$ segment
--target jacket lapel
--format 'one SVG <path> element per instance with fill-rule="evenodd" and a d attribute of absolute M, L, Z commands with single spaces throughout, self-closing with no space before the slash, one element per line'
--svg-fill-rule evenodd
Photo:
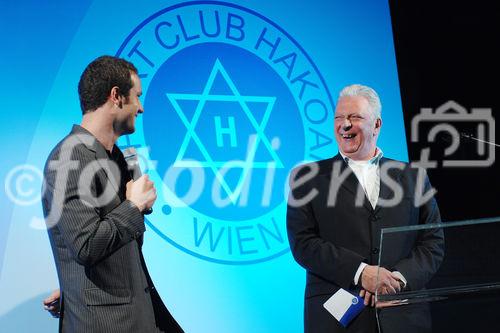
<path fill-rule="evenodd" d="M 90 151 L 94 152 L 97 163 L 102 167 L 102 171 L 107 179 L 109 184 L 112 186 L 116 193 L 116 200 L 120 201 L 120 195 L 119 191 L 121 178 L 120 171 L 118 167 L 114 168 L 111 165 L 112 162 L 104 148 L 92 134 L 80 126 L 74 125 L 70 135 L 75 135 L 77 139 L 87 147 Z M 137 243 L 140 250 L 142 247 L 144 234 L 137 238 Z M 118 149 L 116 144 L 113 149 Z"/>
<path fill-rule="evenodd" d="M 330 182 L 332 176 L 334 177 L 333 182 L 340 182 L 343 189 L 349 191 L 357 200 L 358 192 L 358 188 L 363 196 L 363 207 L 372 212 L 373 208 L 370 203 L 358 179 L 352 170 L 345 161 L 339 153 L 332 160 L 332 162 L 327 173 L 327 176 Z M 336 163 L 340 163 L 340 172 L 334 175 L 332 171 L 333 171 L 333 167 Z M 345 172 L 348 173 L 347 177 L 342 181 Z"/>
<path fill-rule="evenodd" d="M 107 178 L 108 182 L 112 187 L 119 197 L 120 175 L 120 170 L 116 165 L 112 165 L 108 155 L 101 143 L 89 132 L 80 126 L 74 124 L 71 134 L 76 136 L 78 140 L 84 144 L 90 151 L 94 152 L 97 163 L 101 166 L 103 172 Z"/>
<path fill-rule="evenodd" d="M 377 212 L 383 207 L 380 207 L 380 199 L 389 200 L 394 196 L 394 192 L 388 185 L 387 187 L 387 182 L 383 180 L 383 176 L 381 170 L 380 173 L 380 186 L 379 199 L 375 211 Z M 391 168 L 387 170 L 387 176 L 400 185 L 401 170 L 397 168 Z M 387 158 L 382 158 L 380 161 L 380 170 L 382 169 L 384 165 L 388 160 Z"/>

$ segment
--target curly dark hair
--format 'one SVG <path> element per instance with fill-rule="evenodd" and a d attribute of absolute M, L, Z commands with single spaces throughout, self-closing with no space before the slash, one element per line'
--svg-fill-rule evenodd
<path fill-rule="evenodd" d="M 86 67 L 81 76 L 78 86 L 78 90 L 82 114 L 94 111 L 105 103 L 113 87 L 117 86 L 122 96 L 128 97 L 133 84 L 131 77 L 131 73 L 138 73 L 136 67 L 131 63 L 123 59 L 111 56 L 101 56 L 94 60 Z"/>

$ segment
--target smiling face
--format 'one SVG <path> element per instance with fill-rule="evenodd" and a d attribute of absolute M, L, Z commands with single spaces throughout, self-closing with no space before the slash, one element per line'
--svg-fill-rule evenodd
<path fill-rule="evenodd" d="M 128 96 L 120 96 L 120 110 L 116 113 L 116 117 L 113 123 L 113 127 L 116 133 L 120 135 L 133 133 L 135 130 L 135 120 L 138 114 L 143 113 L 143 107 L 139 99 L 142 93 L 142 88 L 140 80 L 137 74 L 131 72 L 131 78 L 133 85 L 129 92 Z"/>
<path fill-rule="evenodd" d="M 375 156 L 376 148 L 376 144 L 382 122 L 374 115 L 366 98 L 362 96 L 344 96 L 339 98 L 335 113 L 334 128 L 336 140 L 340 151 L 344 155 L 353 160 L 368 160 Z"/>

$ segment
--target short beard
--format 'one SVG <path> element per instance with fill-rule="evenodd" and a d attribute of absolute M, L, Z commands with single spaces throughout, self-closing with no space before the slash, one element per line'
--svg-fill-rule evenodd
<path fill-rule="evenodd" d="M 129 126 L 129 119 L 126 119 L 122 121 L 119 121 L 115 119 L 113 123 L 113 129 L 119 136 L 131 134 L 135 132 L 135 128 L 134 125 Z M 126 105 L 129 104 L 130 100 L 130 95 L 126 96 L 125 95 L 125 100 L 124 104 Z M 121 102 L 118 108 L 122 109 L 123 108 L 123 104 Z"/>
<path fill-rule="evenodd" d="M 116 134 L 120 135 L 118 136 L 131 134 L 135 132 L 135 127 L 134 125 L 130 125 L 129 122 L 130 121 L 128 118 L 120 121 L 115 119 L 113 122 L 113 129 Z"/>
<path fill-rule="evenodd" d="M 115 120 L 113 123 L 113 129 L 119 136 L 124 135 L 131 134 L 135 132 L 135 128 L 130 126 L 129 126 L 128 122 L 119 122 Z"/>

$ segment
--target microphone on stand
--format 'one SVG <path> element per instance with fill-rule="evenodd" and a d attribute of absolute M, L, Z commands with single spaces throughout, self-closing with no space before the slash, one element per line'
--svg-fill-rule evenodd
<path fill-rule="evenodd" d="M 500 145 L 495 143 L 496 142 L 492 142 L 480 139 L 475 137 L 471 134 L 466 133 L 464 132 L 460 132 L 460 136 L 463 138 L 470 140 L 479 142 L 497 147 L 500 147 Z"/>
<path fill-rule="evenodd" d="M 123 154 L 128 166 L 128 169 L 132 178 L 134 181 L 141 177 L 142 176 L 142 172 L 140 168 L 139 161 L 136 149 L 134 147 L 130 147 L 123 150 Z M 144 215 L 148 215 L 152 213 L 153 211 L 152 207 L 146 209 L 142 212 Z"/>

